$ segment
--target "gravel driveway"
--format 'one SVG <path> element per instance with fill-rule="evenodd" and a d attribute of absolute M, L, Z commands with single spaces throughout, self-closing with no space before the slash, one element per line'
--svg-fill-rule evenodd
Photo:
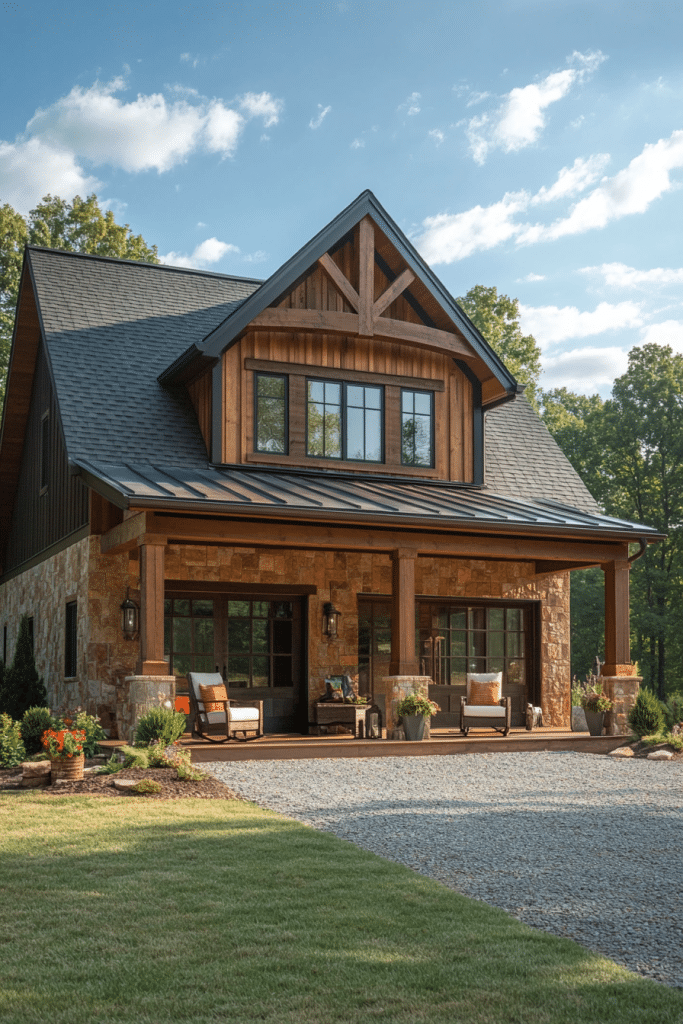
<path fill-rule="evenodd" d="M 499 907 L 532 926 L 573 939 L 648 977 L 683 988 L 683 762 L 656 762 L 568 752 L 539 752 L 347 759 L 235 762 L 218 762 L 202 765 L 243 797 L 405 865 L 464 894 Z"/>

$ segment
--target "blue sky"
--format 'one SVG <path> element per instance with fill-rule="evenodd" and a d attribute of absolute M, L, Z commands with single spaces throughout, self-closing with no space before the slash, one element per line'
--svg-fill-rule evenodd
<path fill-rule="evenodd" d="M 351 0 L 253 3 L 184 4 L 1 3 L 0 199 L 25 213 L 48 192 L 70 198 L 95 192 L 117 217 L 158 247 L 163 261 L 248 277 L 265 278 L 363 190 L 370 188 L 455 297 L 477 284 L 491 285 L 520 300 L 523 329 L 534 334 L 543 350 L 544 386 L 608 394 L 614 377 L 624 372 L 630 347 L 655 340 L 683 353 L 683 60 L 683 5 L 676 2 L 620 3 L 549 0 L 479 3 Z"/>

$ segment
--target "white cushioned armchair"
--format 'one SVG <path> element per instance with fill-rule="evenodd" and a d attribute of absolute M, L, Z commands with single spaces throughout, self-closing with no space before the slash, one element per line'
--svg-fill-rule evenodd
<path fill-rule="evenodd" d="M 206 673 L 188 672 L 190 711 L 193 716 L 193 733 L 212 742 L 225 742 L 230 739 L 244 740 L 257 738 L 263 735 L 263 702 L 257 700 L 247 701 L 228 699 L 224 681 L 219 673 Z M 222 700 L 217 694 L 212 699 L 213 709 L 207 709 L 203 700 L 201 691 L 201 687 L 216 687 L 226 695 Z M 217 735 L 223 739 L 212 739 Z"/>
<path fill-rule="evenodd" d="M 460 720 L 460 730 L 466 736 L 471 728 L 492 728 L 505 736 L 509 733 L 511 721 L 511 697 L 502 697 L 502 672 L 494 673 L 467 674 L 467 696 L 461 697 Z"/>

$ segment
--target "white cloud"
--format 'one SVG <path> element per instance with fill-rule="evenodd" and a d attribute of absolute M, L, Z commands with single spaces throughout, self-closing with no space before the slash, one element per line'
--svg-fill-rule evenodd
<path fill-rule="evenodd" d="M 261 263 L 267 261 L 269 257 L 268 253 L 262 250 L 258 250 L 254 252 L 243 256 L 243 261 L 249 263 Z"/>
<path fill-rule="evenodd" d="M 311 119 L 309 123 L 309 128 L 315 130 L 319 128 L 327 115 L 332 109 L 330 105 L 323 108 L 322 104 L 318 104 L 318 113 L 317 117 Z"/>
<path fill-rule="evenodd" d="M 651 203 L 676 186 L 670 177 L 670 172 L 683 166 L 683 130 L 675 130 L 668 139 L 659 140 L 656 144 L 646 144 L 642 152 L 613 177 L 606 179 L 587 196 L 574 205 L 567 216 L 556 221 L 550 225 L 534 225 L 520 234 L 519 241 L 523 244 L 554 239 L 604 227 L 610 222 L 632 214 L 645 212 Z"/>
<path fill-rule="evenodd" d="M 84 196 L 100 187 L 98 179 L 88 174 L 79 167 L 72 153 L 44 142 L 39 139 L 28 139 L 14 143 L 0 142 L 0 192 L 2 199 L 23 215 L 27 215 L 40 199 L 48 193 L 70 199 L 77 195 Z"/>
<path fill-rule="evenodd" d="M 433 129 L 428 132 L 429 137 L 435 141 L 436 145 L 440 145 L 445 139 L 445 133 L 438 129 Z"/>
<path fill-rule="evenodd" d="M 548 188 L 544 186 L 534 195 L 531 201 L 531 205 L 545 204 L 560 199 L 575 195 L 584 190 L 601 176 L 610 159 L 609 154 L 596 154 L 586 159 L 577 158 L 572 166 L 562 168 L 554 184 Z"/>
<path fill-rule="evenodd" d="M 517 279 L 517 283 L 533 283 L 545 280 L 547 276 L 537 274 L 530 272 L 524 278 Z"/>
<path fill-rule="evenodd" d="M 249 92 L 240 98 L 240 105 L 250 118 L 261 117 L 264 122 L 264 127 L 268 128 L 278 123 L 280 115 L 284 107 L 283 101 L 275 98 L 266 92 L 257 94 Z"/>
<path fill-rule="evenodd" d="M 408 116 L 414 116 L 420 113 L 421 108 L 420 105 L 421 94 L 418 92 L 412 92 L 407 98 L 397 109 L 400 111 L 406 111 Z"/>
<path fill-rule="evenodd" d="M 417 245 L 426 263 L 451 263 L 464 258 L 476 251 L 489 249 L 515 236 L 520 229 L 513 222 L 514 215 L 527 208 L 529 198 L 527 192 L 506 193 L 499 202 L 487 207 L 478 206 L 457 215 L 441 214 L 423 220 L 424 232 L 417 241 Z"/>
<path fill-rule="evenodd" d="M 668 268 L 655 268 L 648 270 L 638 270 L 621 263 L 606 263 L 601 265 L 581 268 L 580 273 L 592 276 L 602 275 L 605 286 L 616 288 L 636 288 L 640 287 L 683 283 L 683 268 L 674 269 Z"/>
<path fill-rule="evenodd" d="M 643 324 L 643 316 L 640 304 L 630 301 L 614 304 L 602 302 L 592 311 L 581 311 L 575 306 L 562 307 L 552 306 L 533 307 L 520 305 L 520 321 L 523 331 L 533 334 L 542 349 L 572 338 L 582 338 L 603 333 L 610 330 L 639 327 Z"/>
<path fill-rule="evenodd" d="M 350 145 L 350 148 L 355 149 L 365 148 L 365 141 L 358 138 L 355 138 Z"/>
<path fill-rule="evenodd" d="M 629 215 L 645 212 L 651 203 L 678 185 L 669 176 L 673 169 L 683 167 L 683 130 L 675 130 L 669 138 L 646 146 L 626 167 L 611 178 L 605 178 L 584 198 L 569 207 L 569 213 L 550 224 L 518 222 L 518 215 L 552 200 L 559 200 L 587 187 L 598 175 L 607 158 L 603 153 L 584 159 L 578 158 L 571 168 L 562 168 L 553 186 L 541 188 L 534 196 L 525 191 L 506 194 L 503 199 L 486 207 L 478 206 L 458 214 L 439 214 L 425 218 L 422 223 L 423 232 L 414 242 L 426 260 L 433 264 L 454 262 L 476 251 L 489 249 L 510 239 L 521 245 L 529 245 L 605 227 L 609 222 Z"/>
<path fill-rule="evenodd" d="M 99 187 L 100 182 L 81 167 L 86 161 L 95 166 L 109 165 L 133 173 L 154 169 L 161 173 L 185 161 L 194 152 L 201 150 L 231 156 L 249 118 L 262 118 L 266 126 L 276 123 L 284 104 L 267 93 L 248 93 L 236 101 L 239 110 L 232 108 L 219 99 L 207 100 L 197 96 L 192 90 L 169 90 L 176 97 L 170 101 L 161 93 L 141 95 L 130 101 L 119 98 L 126 84 L 121 76 L 106 83 L 95 82 L 89 89 L 77 86 L 50 106 L 36 111 L 23 134 L 12 142 L 0 141 L 0 195 L 25 213 L 47 192 L 69 199 Z"/>
<path fill-rule="evenodd" d="M 674 352 L 683 353 L 683 321 L 672 320 L 668 320 L 657 324 L 653 324 L 643 329 L 641 333 L 641 344 L 653 343 L 670 346 Z"/>
<path fill-rule="evenodd" d="M 198 244 L 191 255 L 183 254 L 172 251 L 159 257 L 161 263 L 172 266 L 201 269 L 218 262 L 228 253 L 239 254 L 240 250 L 234 245 L 220 241 L 216 238 L 212 237 Z"/>
<path fill-rule="evenodd" d="M 625 373 L 628 367 L 628 355 L 626 350 L 616 347 L 597 348 L 589 347 L 571 350 L 554 357 L 543 359 L 542 387 L 547 390 L 560 387 L 585 394 L 594 394 L 598 390 L 611 387 L 615 378 Z"/>
<path fill-rule="evenodd" d="M 574 85 L 587 79 L 605 58 L 601 51 L 584 54 L 574 52 L 567 62 L 576 66 L 549 75 L 540 82 L 512 89 L 504 98 L 497 110 L 474 117 L 469 121 L 466 132 L 474 160 L 479 164 L 484 164 L 491 149 L 500 149 L 507 153 L 517 151 L 536 142 L 545 126 L 545 111 L 547 107 L 563 98 Z"/>

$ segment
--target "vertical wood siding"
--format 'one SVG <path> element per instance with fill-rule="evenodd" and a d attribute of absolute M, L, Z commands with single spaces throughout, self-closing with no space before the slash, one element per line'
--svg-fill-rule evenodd
<path fill-rule="evenodd" d="M 70 475 L 44 348 L 41 340 L 37 358 L 20 472 L 3 566 L 4 571 L 9 571 L 88 523 L 88 489 L 78 477 Z M 41 492 L 41 424 L 46 411 L 49 417 L 49 459 L 47 487 Z"/>
<path fill-rule="evenodd" d="M 196 413 L 202 436 L 207 448 L 207 454 L 211 451 L 212 390 L 212 375 L 210 371 L 190 383 L 187 388 L 191 400 Z"/>

